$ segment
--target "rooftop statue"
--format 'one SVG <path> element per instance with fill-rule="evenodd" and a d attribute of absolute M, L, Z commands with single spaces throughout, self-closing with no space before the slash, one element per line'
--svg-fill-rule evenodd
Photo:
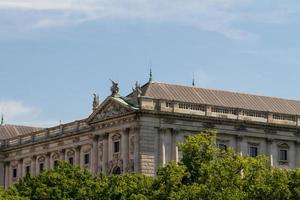
<path fill-rule="evenodd" d="M 112 84 L 111 88 L 111 92 L 112 92 L 111 96 L 114 96 L 118 95 L 119 91 L 119 89 L 118 82 L 116 82 L 112 80 L 111 79 Z"/>
<path fill-rule="evenodd" d="M 140 85 L 136 80 L 135 89 L 136 97 L 140 97 L 142 94 L 142 90 Z"/>
<path fill-rule="evenodd" d="M 92 95 L 94 96 L 93 101 L 93 110 L 95 110 L 99 107 L 100 103 L 99 96 L 95 93 Z"/>

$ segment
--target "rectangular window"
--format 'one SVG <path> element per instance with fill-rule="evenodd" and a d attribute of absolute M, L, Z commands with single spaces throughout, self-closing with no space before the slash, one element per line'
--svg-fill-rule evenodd
<path fill-rule="evenodd" d="M 25 171 L 26 175 L 29 175 L 30 173 L 30 166 L 26 166 Z"/>
<path fill-rule="evenodd" d="M 17 168 L 14 168 L 13 171 L 13 175 L 12 173 L 13 177 L 13 178 L 17 178 Z"/>
<path fill-rule="evenodd" d="M 114 153 L 119 153 L 119 152 L 120 148 L 119 150 L 120 143 L 121 142 L 117 141 L 115 142 L 114 143 Z"/>
<path fill-rule="evenodd" d="M 74 164 L 74 160 L 73 157 L 69 157 L 69 164 L 73 165 Z"/>
<path fill-rule="evenodd" d="M 285 149 L 280 149 L 279 154 L 279 160 L 282 161 L 288 161 L 288 151 Z"/>
<path fill-rule="evenodd" d="M 249 155 L 250 157 L 254 157 L 258 156 L 258 147 L 254 146 L 250 146 L 249 149 Z"/>
<path fill-rule="evenodd" d="M 90 155 L 89 154 L 85 154 L 84 157 L 84 164 L 86 165 L 90 163 Z"/>
<path fill-rule="evenodd" d="M 39 167 L 39 171 L 42 172 L 44 169 L 44 163 L 40 163 Z"/>

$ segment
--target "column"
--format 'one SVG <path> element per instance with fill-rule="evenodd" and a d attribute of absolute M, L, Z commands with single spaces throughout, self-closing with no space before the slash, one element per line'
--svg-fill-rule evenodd
<path fill-rule="evenodd" d="M 80 168 L 81 166 L 81 162 L 82 164 L 81 159 L 81 146 L 77 146 L 75 149 L 75 164 L 79 166 Z"/>
<path fill-rule="evenodd" d="M 92 165 L 91 170 L 94 174 L 97 174 L 98 172 L 98 142 L 99 136 L 97 135 L 93 137 L 93 144 L 91 154 L 91 161 Z"/>
<path fill-rule="evenodd" d="M 274 166 L 273 150 L 273 139 L 271 138 L 267 138 L 267 153 L 269 157 L 270 166 Z"/>
<path fill-rule="evenodd" d="M 166 163 L 166 156 L 165 141 L 165 135 L 166 129 L 162 128 L 161 128 L 159 132 L 161 133 L 159 133 L 160 135 L 159 134 L 160 141 L 159 139 L 160 145 L 160 166 L 164 166 Z"/>
<path fill-rule="evenodd" d="M 295 150 L 296 148 L 295 152 L 296 150 L 295 155 L 295 165 L 296 167 L 300 167 L 300 141 L 299 140 L 295 142 Z"/>
<path fill-rule="evenodd" d="M 109 149 L 108 138 L 109 134 L 107 133 L 106 133 L 103 138 L 103 160 L 102 165 L 103 171 L 104 173 L 108 173 L 108 161 Z"/>
<path fill-rule="evenodd" d="M 129 151 L 129 130 L 128 128 L 123 130 L 122 129 L 121 144 L 121 150 L 123 162 L 123 172 L 127 172 L 128 171 L 128 167 Z"/>
<path fill-rule="evenodd" d="M 18 171 L 17 176 L 20 178 L 24 177 L 23 176 L 23 159 L 21 159 L 18 161 L 18 164 L 17 171 L 18 169 L 17 173 Z"/>
<path fill-rule="evenodd" d="M 5 185 L 5 178 L 4 180 L 5 176 L 5 169 L 4 156 L 2 155 L 0 155 L 0 185 L 3 186 Z"/>
<path fill-rule="evenodd" d="M 177 129 L 173 129 L 172 134 L 172 160 L 173 160 L 177 163 L 179 162 L 178 147 L 177 143 L 178 139 L 177 136 L 178 138 L 179 130 Z"/>
<path fill-rule="evenodd" d="M 63 149 L 59 151 L 59 159 L 62 161 L 66 161 L 65 150 L 66 149 Z"/>
<path fill-rule="evenodd" d="M 36 165 L 37 160 L 36 162 L 37 157 L 35 154 L 33 157 L 32 155 L 31 168 L 31 175 L 34 176 L 38 173 L 36 172 L 37 170 L 37 166 L 36 168 L 37 163 Z"/>
<path fill-rule="evenodd" d="M 51 154 L 49 151 L 45 156 L 45 169 L 48 170 L 46 169 L 51 169 L 51 163 L 52 161 Z"/>
<path fill-rule="evenodd" d="M 140 127 L 136 127 L 132 130 L 134 130 L 134 170 L 135 172 L 139 172 L 140 168 L 140 154 L 139 141 Z"/>
<path fill-rule="evenodd" d="M 237 135 L 236 140 L 236 152 L 240 154 L 242 157 L 243 153 L 243 140 L 244 140 L 243 136 L 239 135 Z"/>
<path fill-rule="evenodd" d="M 4 164 L 5 172 L 5 176 L 4 180 L 5 184 L 4 182 L 4 188 L 7 190 L 9 186 L 9 162 L 5 162 Z"/>

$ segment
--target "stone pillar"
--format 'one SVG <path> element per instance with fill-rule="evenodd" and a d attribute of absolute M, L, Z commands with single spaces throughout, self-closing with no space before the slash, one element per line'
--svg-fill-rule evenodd
<path fill-rule="evenodd" d="M 37 169 L 36 164 L 37 166 L 36 162 L 37 164 L 37 156 L 36 155 L 32 156 L 31 168 L 30 166 L 31 169 L 31 172 L 30 172 L 32 176 L 35 176 L 37 173 Z"/>
<path fill-rule="evenodd" d="M 139 136 L 140 132 L 140 127 L 136 127 L 133 129 L 134 133 L 134 170 L 135 172 L 139 172 L 140 170 L 140 149 L 139 140 L 140 134 Z"/>
<path fill-rule="evenodd" d="M 5 162 L 4 164 L 5 172 L 4 183 L 5 181 L 4 185 L 4 188 L 7 190 L 9 186 L 9 162 Z"/>
<path fill-rule="evenodd" d="M 108 174 L 108 169 L 109 171 L 108 167 L 109 151 L 109 143 L 108 138 L 109 140 L 109 135 L 110 134 L 106 133 L 103 138 L 103 160 L 102 164 L 103 172 L 107 174 Z"/>
<path fill-rule="evenodd" d="M 45 169 L 48 170 L 46 169 L 51 169 L 51 160 L 52 162 L 51 154 L 49 151 L 45 156 Z"/>
<path fill-rule="evenodd" d="M 63 149 L 59 151 L 59 159 L 62 161 L 66 161 L 65 149 Z"/>
<path fill-rule="evenodd" d="M 17 173 L 18 171 L 17 176 L 17 177 L 22 178 L 23 176 L 23 159 L 20 159 L 18 162 Z"/>
<path fill-rule="evenodd" d="M 81 166 L 81 146 L 77 146 L 75 149 L 75 164 L 79 166 L 80 168 Z"/>
<path fill-rule="evenodd" d="M 297 168 L 300 167 L 300 141 L 299 140 L 295 142 L 295 146 L 296 150 L 295 155 L 295 165 Z"/>
<path fill-rule="evenodd" d="M 98 172 L 98 142 L 99 136 L 97 135 L 93 137 L 93 143 L 91 153 L 91 169 L 92 173 L 97 174 Z"/>
<path fill-rule="evenodd" d="M 172 160 L 173 160 L 177 163 L 179 162 L 178 147 L 177 143 L 178 139 L 179 131 L 178 129 L 173 129 L 172 134 Z"/>
<path fill-rule="evenodd" d="M 166 156 L 165 141 L 165 135 L 166 129 L 162 128 L 159 130 L 160 144 L 160 154 L 159 152 L 160 157 L 160 161 L 159 165 L 162 166 L 164 166 L 166 163 Z"/>
<path fill-rule="evenodd" d="M 123 131 L 122 129 L 121 144 L 121 149 L 123 164 L 123 172 L 125 172 L 125 174 L 128 170 L 129 151 L 129 129 L 124 129 Z"/>
<path fill-rule="evenodd" d="M 240 154 L 242 157 L 243 153 L 244 146 L 243 143 L 244 137 L 240 135 L 237 135 L 236 140 L 236 152 Z"/>
<path fill-rule="evenodd" d="M 5 169 L 4 156 L 2 155 L 0 155 L 0 186 L 5 186 Z"/>
<path fill-rule="evenodd" d="M 274 162 L 273 153 L 274 149 L 273 151 L 273 139 L 271 138 L 267 138 L 267 153 L 269 157 L 270 166 L 274 166 Z"/>
<path fill-rule="evenodd" d="M 98 159 L 97 157 L 98 161 L 98 165 L 97 167 L 98 169 L 98 173 L 103 171 L 103 148 L 104 150 L 103 143 L 103 138 L 102 136 L 99 142 L 98 140 Z"/>

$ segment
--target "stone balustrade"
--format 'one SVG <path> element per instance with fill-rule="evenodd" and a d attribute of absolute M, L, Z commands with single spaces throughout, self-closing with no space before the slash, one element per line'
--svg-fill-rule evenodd
<path fill-rule="evenodd" d="M 84 120 L 80 121 L 77 121 L 66 124 L 60 125 L 55 127 L 43 129 L 39 131 L 25 135 L 20 136 L 13 138 L 5 140 L 0 140 L 0 149 L 2 149 L 30 143 L 37 142 L 49 139 L 55 137 L 59 136 L 63 136 L 69 134 L 90 129 L 91 127 L 84 122 Z"/>
<path fill-rule="evenodd" d="M 227 119 L 235 120 L 256 122 L 260 123 L 273 124 L 277 124 L 281 125 L 299 127 L 300 125 L 300 116 L 296 115 L 292 115 L 277 113 L 273 113 L 261 111 L 249 110 L 245 110 L 238 108 L 232 108 L 222 107 L 192 103 L 179 102 L 167 100 L 159 99 L 161 100 L 155 100 L 145 97 L 141 98 L 141 109 L 148 110 L 153 110 L 163 112 L 178 113 L 194 115 L 211 117 Z"/>

